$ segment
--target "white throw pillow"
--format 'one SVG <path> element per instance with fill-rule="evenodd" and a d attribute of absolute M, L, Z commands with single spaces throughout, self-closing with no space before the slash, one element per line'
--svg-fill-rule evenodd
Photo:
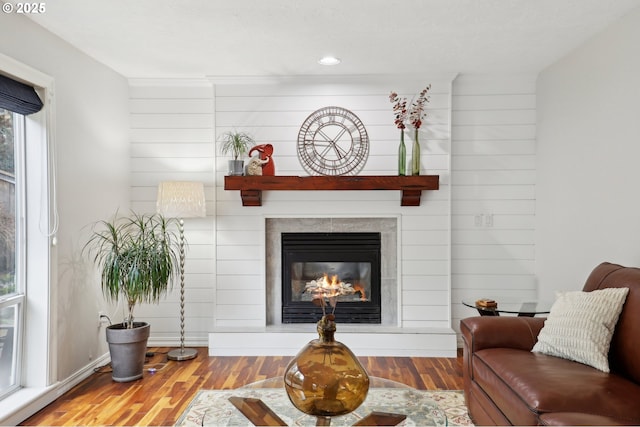
<path fill-rule="evenodd" d="M 608 354 L 611 340 L 617 322 L 628 293 L 629 288 L 606 288 L 589 292 L 580 291 L 559 293 L 553 305 L 532 351 L 546 354 L 582 363 L 591 366 L 604 372 L 609 372 Z"/>

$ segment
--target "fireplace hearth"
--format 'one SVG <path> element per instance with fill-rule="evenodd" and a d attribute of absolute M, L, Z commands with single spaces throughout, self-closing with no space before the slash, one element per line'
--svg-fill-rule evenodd
<path fill-rule="evenodd" d="M 322 308 L 312 303 L 314 290 L 320 286 L 327 286 L 341 289 L 343 294 L 337 297 L 336 321 L 342 323 L 381 323 L 381 233 L 373 232 L 297 232 L 281 234 L 282 266 L 282 323 L 316 323 L 322 315 Z M 332 311 L 332 307 L 325 307 L 328 312 Z"/>

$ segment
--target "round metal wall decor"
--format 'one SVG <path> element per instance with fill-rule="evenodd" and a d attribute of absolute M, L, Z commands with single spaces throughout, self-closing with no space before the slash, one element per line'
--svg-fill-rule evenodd
<path fill-rule="evenodd" d="M 297 149 L 298 157 L 305 170 L 312 175 L 326 175 L 330 176 L 355 175 L 364 167 L 369 153 L 369 140 L 365 127 L 357 116 L 350 111 L 340 107 L 332 106 L 322 108 L 309 115 L 302 125 L 298 134 Z"/>

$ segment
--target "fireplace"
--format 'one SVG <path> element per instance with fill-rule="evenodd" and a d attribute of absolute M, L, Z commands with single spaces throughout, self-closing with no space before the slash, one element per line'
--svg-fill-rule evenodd
<path fill-rule="evenodd" d="M 326 282 L 343 290 L 343 294 L 337 297 L 338 304 L 335 312 L 336 320 L 341 323 L 381 323 L 381 235 L 377 232 L 298 232 L 281 234 L 282 268 L 282 323 L 316 323 L 322 315 L 322 308 L 313 304 L 313 290 Z M 331 307 L 325 307 L 328 312 L 332 311 Z"/>

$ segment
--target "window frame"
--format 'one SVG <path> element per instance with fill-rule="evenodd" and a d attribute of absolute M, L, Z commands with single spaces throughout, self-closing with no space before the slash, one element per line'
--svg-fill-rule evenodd
<path fill-rule="evenodd" d="M 14 265 L 15 271 L 14 280 L 15 288 L 13 293 L 0 297 L 0 310 L 11 307 L 15 307 L 12 352 L 12 384 L 0 391 L 0 400 L 21 388 L 22 381 L 23 363 L 22 354 L 24 334 L 23 335 L 25 318 L 24 311 L 26 300 L 26 273 L 25 269 L 26 263 L 26 234 L 24 216 L 26 206 L 25 202 L 26 178 L 25 146 L 26 142 L 25 128 L 26 118 L 21 114 L 12 112 L 12 119 L 14 154 L 14 191 L 15 205 L 14 209 L 15 221 Z"/>

